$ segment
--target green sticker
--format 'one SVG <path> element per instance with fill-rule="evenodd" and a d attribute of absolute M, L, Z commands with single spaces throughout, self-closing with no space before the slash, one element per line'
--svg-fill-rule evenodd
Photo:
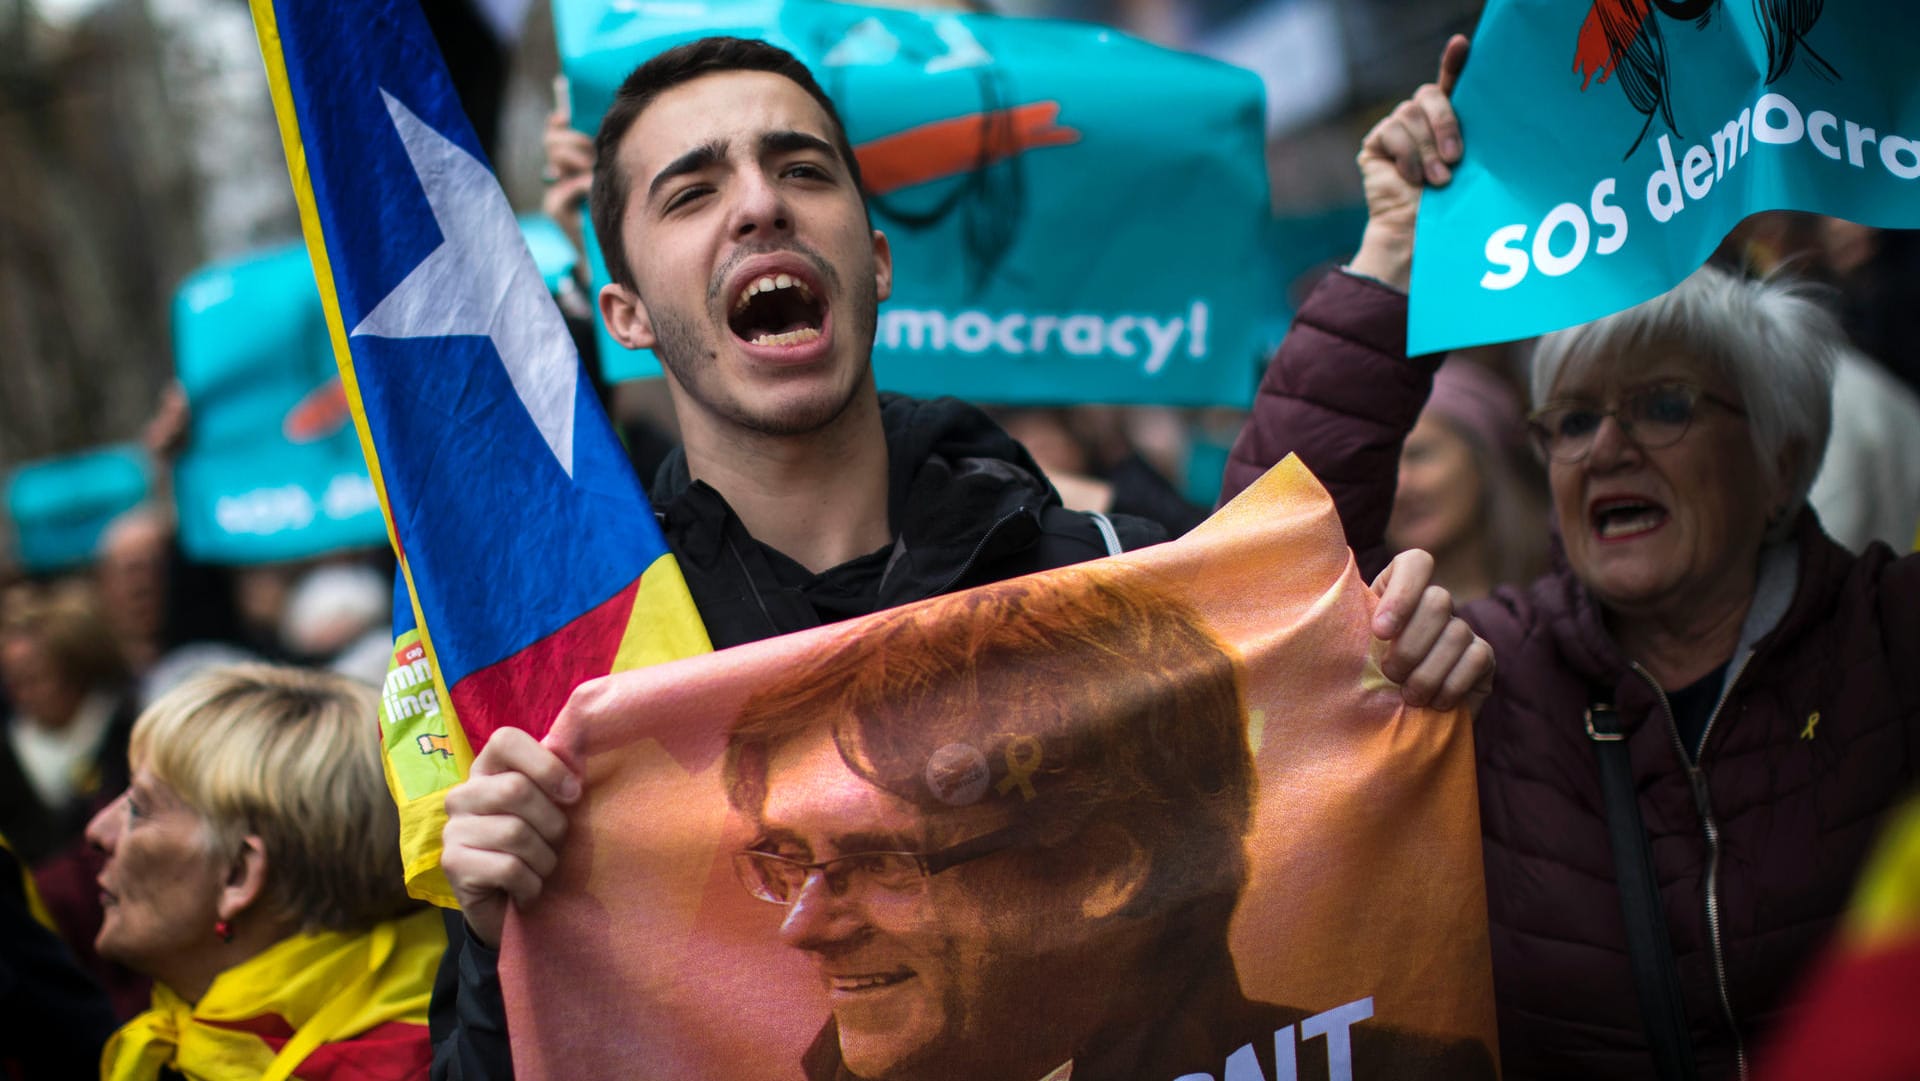
<path fill-rule="evenodd" d="M 416 630 L 409 630 L 397 639 L 379 704 L 384 749 L 393 774 L 410 801 L 458 783 L 463 777 L 449 723 L 450 715 L 442 710 L 432 666 Z"/>

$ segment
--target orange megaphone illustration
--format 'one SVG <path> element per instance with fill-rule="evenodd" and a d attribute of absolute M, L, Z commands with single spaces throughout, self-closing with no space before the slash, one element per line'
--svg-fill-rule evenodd
<path fill-rule="evenodd" d="M 1055 124 L 1062 106 L 1058 101 L 1042 101 L 1007 109 L 969 114 L 929 123 L 864 143 L 855 149 L 867 193 L 880 196 L 927 182 L 976 170 L 1032 149 L 1075 144 L 1081 137 L 1077 130 Z"/>

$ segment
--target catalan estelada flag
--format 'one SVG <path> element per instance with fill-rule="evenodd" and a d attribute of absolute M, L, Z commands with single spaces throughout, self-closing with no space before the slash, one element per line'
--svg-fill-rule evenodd
<path fill-rule="evenodd" d="M 483 158 L 423 17 L 413 0 L 250 0 L 307 243 L 343 384 L 401 570 L 396 590 L 396 653 L 382 708 L 387 775 L 400 811 L 409 887 L 416 895 L 451 907 L 453 900 L 438 867 L 445 789 L 462 779 L 473 754 L 496 729 L 510 725 L 542 735 L 576 684 L 615 671 L 711 649 L 692 600 L 499 187 Z"/>

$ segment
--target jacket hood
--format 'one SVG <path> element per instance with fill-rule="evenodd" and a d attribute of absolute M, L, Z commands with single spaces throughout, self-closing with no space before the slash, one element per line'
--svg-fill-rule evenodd
<path fill-rule="evenodd" d="M 1061 500 L 1030 453 L 978 407 L 952 397 L 922 400 L 884 393 L 881 397 L 881 415 L 890 454 L 890 515 L 897 534 L 912 521 L 905 513 L 915 490 L 929 488 L 931 479 L 922 477 L 928 468 L 943 464 L 948 473 L 964 477 L 977 474 L 1000 478 L 996 486 L 1011 504 L 1025 503 L 1036 511 L 1050 504 L 1058 505 Z"/>
<path fill-rule="evenodd" d="M 730 581 L 743 573 L 755 603 L 733 632 L 715 632 L 715 613 L 727 607 L 720 595 L 695 593 L 715 641 L 735 642 L 810 625 L 816 602 L 847 611 L 893 606 L 958 588 L 1107 554 L 1105 543 L 1085 516 L 1069 513 L 1031 455 L 978 408 L 951 398 L 923 401 L 883 394 L 879 402 L 888 455 L 888 514 L 894 542 L 876 565 L 866 556 L 821 573 L 809 587 L 779 584 L 768 560 L 779 556 L 750 537 L 719 491 L 691 478 L 682 449 L 675 449 L 662 464 L 651 491 L 654 509 L 689 580 Z M 1134 545 L 1164 538 L 1126 524 L 1123 531 Z M 782 590 L 792 594 L 792 611 L 778 615 L 773 593 Z M 877 570 L 877 580 L 859 569 L 862 564 Z"/>
<path fill-rule="evenodd" d="M 953 397 L 922 400 L 884 392 L 879 396 L 882 424 L 889 452 L 889 510 L 896 534 L 917 475 L 931 459 L 940 459 L 959 471 L 991 471 L 1008 479 L 1019 489 L 1019 498 L 1032 503 L 1035 509 L 1061 501 L 1031 454 L 979 408 Z M 667 507 L 692 484 L 683 447 L 676 446 L 664 459 L 648 490 L 656 510 Z"/>

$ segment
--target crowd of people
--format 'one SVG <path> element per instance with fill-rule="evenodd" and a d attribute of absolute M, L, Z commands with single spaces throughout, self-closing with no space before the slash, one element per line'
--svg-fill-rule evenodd
<path fill-rule="evenodd" d="M 1415 212 L 1425 186 L 1445 183 L 1466 145 L 1448 98 L 1468 53 L 1456 38 L 1439 75 L 1368 133 L 1359 155 L 1371 216 L 1352 263 L 1322 281 L 1274 358 L 1227 466 L 1222 501 L 1295 452 L 1332 492 L 1358 566 L 1377 581 L 1383 670 L 1411 704 L 1473 708 L 1501 1068 L 1510 1077 L 1748 1077 L 1791 1010 L 1796 982 L 1827 943 L 1888 811 L 1913 789 L 1920 734 L 1920 557 L 1920 458 L 1911 343 L 1887 333 L 1872 269 L 1900 256 L 1906 239 L 1795 217 L 1751 222 L 1714 263 L 1641 306 L 1522 345 L 1411 359 L 1403 351 Z M 164 500 L 116 520 L 83 575 L 9 581 L 0 600 L 0 828 L 12 864 L 0 886 L 0 1076 L 220 1081 L 267 1076 L 501 1078 L 514 1074 L 496 953 L 509 908 L 536 905 L 584 782 L 553 752 L 514 728 L 495 734 L 447 801 L 443 869 L 462 907 L 438 913 L 407 897 L 379 749 L 375 691 L 390 658 L 391 561 L 380 554 L 240 571 L 193 565 L 178 552 Z M 585 199 L 613 282 L 593 302 L 615 340 L 660 356 L 679 446 L 659 446 L 650 495 L 715 647 L 733 646 L 1159 542 L 1199 520 L 1135 425 L 1107 410 L 985 410 L 878 393 L 868 352 L 894 267 L 866 209 L 857 162 L 831 101 L 797 60 L 764 43 L 707 38 L 663 53 L 628 78 L 591 145 L 554 126 L 549 210 L 575 235 Z M 747 888 L 792 906 L 840 850 L 758 861 Z M 1217 1069 L 1223 1048 L 1155 1047 L 1153 1081 Z M 889 1059 L 838 1046 L 829 1076 L 883 1078 Z M 801 284 L 797 299 L 742 292 L 768 277 Z M 1087 1062 L 1074 1075 L 1131 1077 L 1127 1064 Z M 765 815 L 766 791 L 741 789 L 742 806 Z M 148 440 L 163 458 L 178 430 Z"/>

